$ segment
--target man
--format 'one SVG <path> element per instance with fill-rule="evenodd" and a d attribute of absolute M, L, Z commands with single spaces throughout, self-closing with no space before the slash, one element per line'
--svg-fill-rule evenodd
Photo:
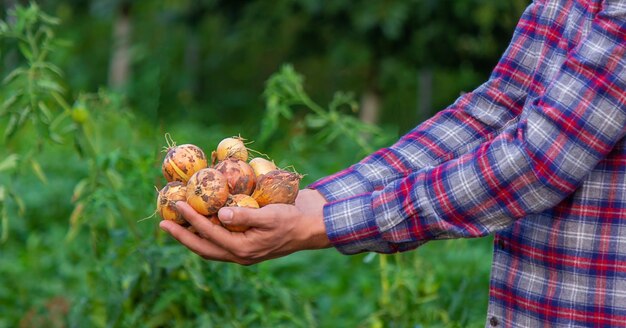
<path fill-rule="evenodd" d="M 294 206 L 272 205 L 257 210 L 240 208 L 222 209 L 219 214 L 222 221 L 256 227 L 243 234 L 231 233 L 211 223 L 182 203 L 178 207 L 204 238 L 199 237 L 170 222 L 162 222 L 160 226 L 193 251 L 210 260 L 230 261 L 248 265 L 301 250 L 334 246 L 346 255 L 367 251 L 390 253 L 413 249 L 431 240 L 495 235 L 487 325 L 514 327 L 565 326 L 626 326 L 626 123 L 626 0 L 535 0 L 525 11 L 519 22 L 510 45 L 494 70 L 489 80 L 407 134 L 391 147 L 380 150 L 347 169 L 317 182 L 301 192 Z"/>

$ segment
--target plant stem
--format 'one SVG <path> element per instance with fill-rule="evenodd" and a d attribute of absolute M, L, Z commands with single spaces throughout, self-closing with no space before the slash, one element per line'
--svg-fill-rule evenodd
<path fill-rule="evenodd" d="M 390 302 L 390 287 L 388 273 L 388 263 L 386 255 L 381 254 L 379 257 L 379 261 L 381 276 L 381 290 L 382 288 L 381 297 L 381 308 L 385 308 L 389 306 Z"/>

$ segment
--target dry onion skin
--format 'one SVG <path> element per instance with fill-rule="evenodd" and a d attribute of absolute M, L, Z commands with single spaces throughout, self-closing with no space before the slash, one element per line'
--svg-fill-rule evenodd
<path fill-rule="evenodd" d="M 248 195 L 242 194 L 237 194 L 235 195 L 231 195 L 228 200 L 225 206 L 230 207 L 239 207 L 256 208 L 260 207 L 255 199 Z M 221 223 L 228 230 L 232 232 L 243 232 L 248 230 L 249 228 L 248 226 L 238 225 L 233 225 Z"/>
<path fill-rule="evenodd" d="M 188 223 L 178 211 L 175 205 L 177 201 L 186 201 L 186 185 L 179 181 L 174 181 L 169 183 L 159 191 L 157 199 L 157 211 L 164 220 L 168 220 L 176 222 L 177 224 L 184 225 Z"/>
<path fill-rule="evenodd" d="M 220 162 L 214 167 L 226 177 L 228 184 L 230 194 L 242 194 L 251 195 L 254 190 L 256 183 L 256 176 L 252 167 L 244 161 L 231 157 Z"/>
<path fill-rule="evenodd" d="M 192 144 L 182 144 L 184 145 L 175 146 L 168 148 L 167 152 L 162 165 L 162 173 L 168 182 L 175 181 L 179 181 L 186 183 L 193 174 L 201 169 L 206 168 L 208 164 L 207 159 L 203 151 L 198 147 Z"/>
<path fill-rule="evenodd" d="M 252 168 L 256 176 L 258 177 L 271 171 L 276 170 L 277 170 L 277 166 L 274 163 L 274 162 L 261 157 L 257 157 L 250 160 L 249 164 Z"/>
<path fill-rule="evenodd" d="M 228 198 L 229 192 L 226 178 L 217 170 L 213 168 L 204 168 L 194 174 L 189 180 L 187 187 L 187 195 L 186 193 L 187 203 L 197 212 L 206 216 L 217 213 L 218 209 L 224 206 Z"/>
<path fill-rule="evenodd" d="M 273 170 L 259 177 L 256 188 L 252 195 L 259 205 L 261 207 L 271 204 L 275 204 L 279 203 L 286 204 L 294 204 L 299 190 L 299 183 L 302 177 L 299 174 L 283 170 Z"/>
<path fill-rule="evenodd" d="M 218 162 L 226 159 L 227 158 L 235 158 L 244 161 L 248 161 L 248 151 L 244 143 L 242 138 L 236 137 L 230 137 L 222 140 L 218 145 L 213 155 L 214 157 L 213 161 L 217 160 Z"/>

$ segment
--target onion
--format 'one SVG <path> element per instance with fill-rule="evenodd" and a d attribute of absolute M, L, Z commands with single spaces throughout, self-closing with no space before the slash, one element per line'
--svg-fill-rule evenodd
<path fill-rule="evenodd" d="M 178 201 L 186 201 L 186 187 L 181 181 L 174 181 L 169 183 L 159 191 L 157 199 L 157 211 L 163 219 L 173 221 L 181 225 L 187 224 L 187 222 L 176 208 L 175 203 Z"/>
<path fill-rule="evenodd" d="M 277 168 L 273 161 L 268 160 L 260 157 L 257 157 L 250 160 L 249 165 L 252 167 L 255 174 L 258 177 L 269 172 L 269 171 L 276 170 Z"/>
<path fill-rule="evenodd" d="M 225 176 L 228 182 L 229 190 L 230 194 L 242 194 L 251 195 L 254 189 L 256 182 L 256 177 L 253 169 L 249 164 L 244 161 L 230 157 L 220 162 L 214 167 Z"/>
<path fill-rule="evenodd" d="M 242 138 L 236 137 L 230 137 L 222 140 L 218 145 L 213 155 L 215 160 L 222 161 L 230 157 L 238 159 L 243 161 L 247 161 L 248 157 L 248 151 L 244 143 Z"/>
<path fill-rule="evenodd" d="M 242 194 L 237 194 L 235 195 L 231 195 L 228 200 L 225 206 L 230 207 L 242 207 L 255 208 L 259 208 L 259 204 L 257 203 L 255 199 L 248 195 Z M 243 232 L 249 229 L 249 226 L 224 224 L 221 224 L 228 230 L 232 232 Z"/>
<path fill-rule="evenodd" d="M 187 203 L 199 213 L 206 216 L 216 213 L 224 205 L 228 198 L 228 187 L 226 178 L 217 170 L 212 168 L 204 168 L 195 173 L 189 180 L 186 193 Z"/>
<path fill-rule="evenodd" d="M 167 149 L 167 153 L 162 164 L 162 172 L 168 182 L 175 181 L 179 181 L 186 183 L 195 172 L 207 167 L 207 159 L 203 151 L 197 146 L 190 144 L 185 144 L 178 146 L 174 146 Z"/>
<path fill-rule="evenodd" d="M 297 195 L 299 190 L 299 183 L 302 176 L 296 173 L 280 170 L 273 170 L 263 175 L 258 179 L 256 188 L 252 195 L 252 196 L 261 207 L 271 204 L 281 203 L 286 204 L 294 204 Z"/>
<path fill-rule="evenodd" d="M 221 225 L 221 221 L 218 218 L 217 214 L 214 214 L 207 216 L 208 220 L 214 224 Z"/>

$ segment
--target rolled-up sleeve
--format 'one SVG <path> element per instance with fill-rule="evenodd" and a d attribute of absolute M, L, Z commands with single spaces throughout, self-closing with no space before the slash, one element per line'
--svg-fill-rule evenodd
<path fill-rule="evenodd" d="M 353 194 L 337 191 L 342 181 L 331 178 L 312 185 L 332 195 L 324 209 L 326 227 L 332 243 L 343 253 L 350 254 L 366 251 L 393 252 L 411 249 L 433 239 L 483 236 L 499 230 L 531 213 L 538 213 L 556 205 L 575 190 L 583 179 L 626 133 L 626 25 L 622 16 L 603 10 L 597 15 L 585 37 L 571 50 L 553 80 L 539 96 L 520 103 L 523 82 L 511 95 L 501 83 L 513 83 L 502 78 L 497 68 L 493 76 L 501 86 L 490 91 L 498 93 L 488 103 L 498 103 L 501 109 L 492 112 L 490 105 L 445 111 L 403 139 L 390 150 L 385 150 L 350 168 L 346 176 L 355 179 L 365 177 L 367 182 L 352 190 Z M 367 174 L 366 166 L 384 162 L 385 169 Z M 486 94 L 479 91 L 479 96 L 461 98 L 460 102 L 475 101 Z M 473 112 L 487 108 L 485 113 Z M 492 117 L 494 124 L 486 124 Z"/>

